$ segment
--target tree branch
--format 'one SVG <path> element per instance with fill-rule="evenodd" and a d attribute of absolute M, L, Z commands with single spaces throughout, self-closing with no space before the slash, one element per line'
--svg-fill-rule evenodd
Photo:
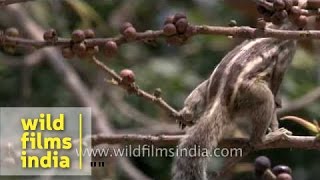
<path fill-rule="evenodd" d="M 170 115 L 178 119 L 182 119 L 177 111 L 161 98 L 157 98 L 157 97 L 151 94 L 150 94 L 143 90 L 138 87 L 137 85 L 133 84 L 124 83 L 122 82 L 122 78 L 113 70 L 99 60 L 95 57 L 92 58 L 92 59 L 95 64 L 102 70 L 110 76 L 112 77 L 115 82 L 116 83 L 112 83 L 115 84 L 119 86 L 128 91 L 128 93 L 134 94 L 141 97 L 150 102 L 153 103 L 157 104 L 160 108 L 164 110 Z"/>
<path fill-rule="evenodd" d="M 267 28 L 265 29 L 259 29 L 245 26 L 231 27 L 216 26 L 202 25 L 196 25 L 194 26 L 190 25 L 193 29 L 188 36 L 203 35 L 219 35 L 236 37 L 241 38 L 264 38 L 269 37 L 281 39 L 295 39 L 299 40 L 312 39 L 320 39 L 320 30 L 284 30 Z M 87 46 L 103 46 L 106 42 L 111 41 L 115 41 L 119 45 L 131 42 L 138 41 L 145 41 L 151 39 L 156 39 L 166 37 L 162 29 L 158 30 L 148 30 L 144 32 L 137 32 L 135 38 L 128 40 L 123 35 L 118 35 L 114 37 L 104 38 L 97 38 L 87 39 L 84 41 Z M 25 38 L 18 37 L 14 37 L 6 36 L 3 32 L 0 36 L 1 44 L 6 43 L 14 44 L 21 47 L 31 47 L 42 48 L 50 46 L 70 47 L 72 43 L 72 40 L 68 38 L 58 38 L 58 40 L 50 42 L 51 41 L 29 39 Z"/>
<path fill-rule="evenodd" d="M 168 146 L 177 145 L 180 139 L 186 135 L 144 135 L 132 134 L 114 135 L 110 135 L 96 134 L 98 135 L 93 135 L 89 137 L 83 138 L 85 139 L 90 138 L 93 146 L 96 146 L 102 144 L 151 144 L 159 146 Z M 309 149 L 320 150 L 320 141 L 314 136 L 289 136 L 284 139 L 280 139 L 268 144 L 263 144 L 255 146 L 255 150 L 259 150 L 281 148 L 288 148 L 305 149 Z M 223 139 L 219 144 L 219 147 L 226 148 L 242 147 L 242 145 L 248 143 L 248 139 L 244 138 L 231 138 L 227 139 Z"/>

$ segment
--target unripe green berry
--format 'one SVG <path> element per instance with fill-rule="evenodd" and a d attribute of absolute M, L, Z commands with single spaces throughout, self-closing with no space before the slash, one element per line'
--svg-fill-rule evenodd
<path fill-rule="evenodd" d="M 7 29 L 6 28 L 5 35 L 7 36 L 14 37 L 18 37 L 19 36 L 19 32 L 16 28 L 12 27 Z"/>
<path fill-rule="evenodd" d="M 160 88 L 156 88 L 158 89 L 155 89 L 154 93 L 153 93 L 156 98 L 160 98 L 162 93 L 162 90 Z"/>
<path fill-rule="evenodd" d="M 235 20 L 230 20 L 229 24 L 227 25 L 230 27 L 238 26 L 237 25 L 237 21 Z"/>

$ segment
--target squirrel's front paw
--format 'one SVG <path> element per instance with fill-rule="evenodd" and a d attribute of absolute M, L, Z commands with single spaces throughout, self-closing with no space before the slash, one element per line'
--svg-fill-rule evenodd
<path fill-rule="evenodd" d="M 270 132 L 266 135 L 263 141 L 265 143 L 270 143 L 283 138 L 287 138 L 290 135 L 292 135 L 292 132 L 284 128 L 280 128 L 276 130 L 277 131 Z"/>
<path fill-rule="evenodd" d="M 179 110 L 177 121 L 179 125 L 179 127 L 183 129 L 187 126 L 192 126 L 194 123 L 192 119 L 193 115 L 188 109 L 184 108 L 180 111 Z"/>

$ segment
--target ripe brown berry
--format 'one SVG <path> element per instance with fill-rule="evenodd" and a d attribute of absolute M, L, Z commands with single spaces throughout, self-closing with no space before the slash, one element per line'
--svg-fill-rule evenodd
<path fill-rule="evenodd" d="M 70 59 L 74 57 L 74 54 L 72 50 L 70 49 L 72 48 L 67 47 L 65 49 L 64 47 L 61 51 L 63 57 L 67 59 Z"/>
<path fill-rule="evenodd" d="M 46 31 L 45 31 L 43 35 L 43 39 L 46 41 L 53 41 L 57 40 L 57 33 L 55 29 L 50 29 Z"/>
<path fill-rule="evenodd" d="M 264 156 L 260 156 L 256 158 L 254 163 L 255 171 L 255 175 L 258 177 L 262 176 L 267 169 L 271 167 L 271 163 L 268 157 Z"/>
<path fill-rule="evenodd" d="M 164 25 L 173 23 L 174 21 L 174 16 L 170 16 L 166 17 L 166 19 L 164 23 Z"/>
<path fill-rule="evenodd" d="M 303 15 L 299 16 L 295 21 L 296 25 L 301 28 L 303 28 L 307 25 L 308 21 L 307 17 Z"/>
<path fill-rule="evenodd" d="M 292 172 L 291 168 L 285 165 L 278 165 L 274 167 L 273 166 L 272 171 L 276 176 L 282 173 L 292 174 Z"/>
<path fill-rule="evenodd" d="M 120 28 L 120 33 L 123 34 L 126 29 L 130 27 L 134 27 L 133 26 L 130 22 L 126 22 L 122 24 Z"/>
<path fill-rule="evenodd" d="M 186 18 L 186 15 L 183 13 L 179 12 L 175 14 L 173 19 L 173 23 L 176 23 L 179 19 Z"/>
<path fill-rule="evenodd" d="M 285 9 L 286 5 L 284 1 L 282 0 L 275 0 L 273 4 L 274 9 L 278 11 L 278 10 L 282 10 Z"/>
<path fill-rule="evenodd" d="M 188 26 L 188 22 L 186 18 L 181 18 L 176 22 L 176 26 L 178 33 L 184 33 L 186 30 Z"/>
<path fill-rule="evenodd" d="M 85 36 L 84 31 L 80 30 L 76 30 L 72 32 L 72 34 L 71 39 L 74 41 L 72 42 L 78 43 L 82 42 L 85 38 Z"/>
<path fill-rule="evenodd" d="M 6 28 L 5 35 L 7 36 L 14 37 L 18 37 L 19 36 L 19 32 L 16 28 L 12 27 L 7 29 Z"/>
<path fill-rule="evenodd" d="M 282 173 L 278 175 L 276 180 L 292 180 L 292 176 L 290 174 L 284 173 Z"/>
<path fill-rule="evenodd" d="M 121 69 L 120 76 L 122 78 L 122 82 L 130 84 L 134 82 L 135 80 L 135 75 L 133 71 L 129 69 L 123 69 L 122 71 Z"/>
<path fill-rule="evenodd" d="M 126 39 L 132 40 L 136 38 L 136 29 L 133 27 L 129 27 L 123 31 L 123 35 L 127 38 Z"/>
<path fill-rule="evenodd" d="M 84 30 L 84 32 L 85 38 L 89 38 L 88 39 L 96 37 L 95 36 L 95 32 L 91 29 L 88 29 Z"/>
<path fill-rule="evenodd" d="M 86 52 L 86 45 L 83 43 L 76 43 L 78 44 L 74 44 L 72 47 L 72 51 L 78 55 L 83 53 Z"/>
<path fill-rule="evenodd" d="M 111 57 L 115 55 L 117 53 L 118 47 L 116 43 L 117 42 L 111 41 L 107 41 L 105 44 L 105 48 L 104 53 L 106 57 Z"/>
<path fill-rule="evenodd" d="M 169 23 L 165 25 L 163 29 L 163 31 L 166 36 L 170 36 L 176 34 L 177 32 L 176 26 L 174 24 L 170 23 Z"/>

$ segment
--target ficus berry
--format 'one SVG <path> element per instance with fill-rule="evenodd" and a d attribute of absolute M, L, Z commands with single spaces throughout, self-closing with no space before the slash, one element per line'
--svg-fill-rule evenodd
<path fill-rule="evenodd" d="M 120 76 L 121 77 L 123 82 L 126 83 L 130 84 L 134 82 L 135 80 L 135 75 L 133 71 L 129 69 L 123 69 L 122 71 L 121 69 Z"/>
<path fill-rule="evenodd" d="M 107 41 L 104 46 L 104 53 L 106 57 L 110 57 L 114 56 L 117 52 L 118 51 L 118 47 L 116 43 L 117 42 L 111 41 Z"/>
<path fill-rule="evenodd" d="M 85 38 L 85 35 L 83 30 L 78 30 L 80 29 L 73 31 L 71 37 L 71 39 L 74 41 L 72 42 L 78 43 L 82 42 Z"/>

